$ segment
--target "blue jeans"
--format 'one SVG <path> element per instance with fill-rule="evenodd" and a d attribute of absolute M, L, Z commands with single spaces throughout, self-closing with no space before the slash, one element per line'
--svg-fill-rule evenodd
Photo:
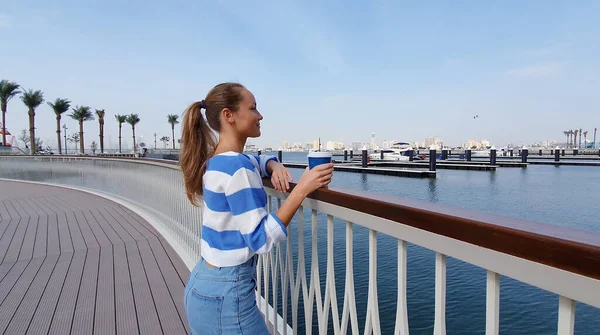
<path fill-rule="evenodd" d="M 199 261 L 191 273 L 185 289 L 184 304 L 188 321 L 192 335 L 211 334 L 269 334 L 264 318 L 256 303 L 256 267 L 257 257 L 256 255 L 245 263 L 237 266 L 229 267 L 208 267 L 203 259 Z"/>

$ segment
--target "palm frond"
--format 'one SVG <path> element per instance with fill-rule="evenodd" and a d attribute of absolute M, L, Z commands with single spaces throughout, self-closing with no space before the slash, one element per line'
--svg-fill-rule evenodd
<path fill-rule="evenodd" d="M 22 94 L 21 99 L 26 106 L 31 110 L 33 110 L 43 103 L 44 101 L 43 94 L 40 90 L 34 91 L 30 89 L 31 90 L 24 90 L 23 95 Z"/>
<path fill-rule="evenodd" d="M 11 82 L 7 80 L 1 80 L 0 83 L 0 100 L 3 105 L 6 105 L 11 98 L 21 93 L 22 92 L 18 90 L 20 86 L 20 85 L 15 82 Z"/>
<path fill-rule="evenodd" d="M 96 110 L 96 114 L 100 120 L 104 119 L 105 114 L 105 110 L 103 109 L 96 109 L 95 112 Z"/>
<path fill-rule="evenodd" d="M 139 118 L 138 114 L 131 114 L 127 116 L 127 118 L 126 122 L 133 126 L 140 122 L 140 118 Z"/>
<path fill-rule="evenodd" d="M 174 125 L 179 123 L 178 119 L 179 117 L 180 116 L 173 114 L 171 114 L 167 116 L 168 118 L 168 123 L 169 123 L 174 126 Z"/>
<path fill-rule="evenodd" d="M 126 115 L 122 115 L 119 114 L 115 115 L 115 117 L 116 121 L 120 124 L 127 122 L 127 117 Z"/>
<path fill-rule="evenodd" d="M 83 121 L 87 121 L 94 120 L 94 119 L 93 115 L 89 106 L 77 106 L 71 110 L 73 110 L 73 111 L 69 116 L 74 119 L 81 122 Z"/>
<path fill-rule="evenodd" d="M 57 98 L 54 103 L 49 102 L 47 103 L 53 110 L 57 116 L 62 114 L 69 110 L 71 101 L 67 99 L 59 98 Z"/>

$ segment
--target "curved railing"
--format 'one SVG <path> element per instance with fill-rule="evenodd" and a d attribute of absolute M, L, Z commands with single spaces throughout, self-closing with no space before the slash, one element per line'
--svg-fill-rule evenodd
<path fill-rule="evenodd" d="M 395 334 L 408 334 L 407 297 L 407 242 L 435 251 L 435 283 L 434 334 L 446 334 L 446 268 L 448 255 L 487 270 L 485 334 L 498 334 L 500 317 L 500 276 L 506 276 L 553 293 L 559 297 L 557 329 L 559 334 L 574 334 L 575 301 L 600 308 L 600 235 L 596 234 L 411 200 L 358 191 L 333 189 L 319 189 L 305 200 L 288 231 L 288 239 L 273 250 L 259 258 L 258 278 L 259 306 L 269 321 L 270 327 L 280 333 L 310 332 L 344 334 L 381 333 L 379 313 L 377 239 L 378 234 L 384 234 L 397 240 L 397 268 L 385 271 L 397 271 Z M 52 157 L 1 157 L 0 162 L 0 177 L 5 178 L 40 181 L 93 189 L 122 199 L 150 214 L 149 219 L 174 247 L 190 267 L 200 256 L 200 228 L 201 210 L 190 205 L 186 198 L 179 169 L 175 163 L 158 160 Z M 368 284 L 366 309 L 358 310 L 355 285 L 354 234 L 357 226 L 368 230 Z M 336 273 L 336 261 L 342 253 L 334 251 L 334 227 L 340 228 L 340 220 L 345 227 L 344 273 Z M 274 190 L 269 181 L 265 180 L 271 211 L 288 195 Z M 305 238 L 306 212 L 311 216 L 310 243 Z M 326 243 L 319 228 L 320 221 L 326 224 Z M 311 249 L 311 261 L 305 260 L 305 245 Z M 319 257 L 319 246 L 326 248 L 326 258 Z M 335 288 L 343 277 L 343 295 Z M 338 299 L 343 299 L 340 311 Z"/>

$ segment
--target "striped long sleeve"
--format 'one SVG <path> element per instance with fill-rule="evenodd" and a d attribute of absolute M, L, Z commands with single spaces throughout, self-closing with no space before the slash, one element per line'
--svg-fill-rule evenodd
<path fill-rule="evenodd" d="M 248 156 L 232 152 L 218 155 L 209 160 L 204 177 L 203 200 L 204 204 L 202 234 L 202 256 L 210 263 L 217 266 L 231 266 L 243 263 L 256 253 L 265 253 L 271 250 L 274 245 L 286 238 L 288 230 L 274 213 L 268 213 L 266 209 L 267 201 L 267 196 L 262 183 L 261 176 L 268 176 L 266 165 L 273 157 L 264 157 Z"/>

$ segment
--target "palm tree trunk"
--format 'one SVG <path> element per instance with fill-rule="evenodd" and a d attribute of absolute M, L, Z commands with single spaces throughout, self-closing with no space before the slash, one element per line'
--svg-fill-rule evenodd
<path fill-rule="evenodd" d="M 57 136 L 58 150 L 59 154 L 62 154 L 61 135 L 60 124 L 61 118 L 60 114 L 56 116 L 57 126 L 57 132 L 56 130 Z"/>
<path fill-rule="evenodd" d="M 30 136 L 30 152 L 32 155 L 36 153 L 35 140 L 35 126 L 34 111 L 30 110 L 29 113 Z"/>
<path fill-rule="evenodd" d="M 122 129 L 122 124 L 119 123 L 119 153 L 122 153 L 121 142 L 122 144 L 122 135 L 121 137 Z"/>
<path fill-rule="evenodd" d="M 132 125 L 133 141 L 133 150 L 135 154 L 136 151 L 136 145 L 135 130 L 135 126 Z"/>
<path fill-rule="evenodd" d="M 100 153 L 103 153 L 104 151 L 104 141 L 103 137 L 104 130 L 104 126 L 103 122 L 100 122 Z"/>
<path fill-rule="evenodd" d="M 594 142 L 593 147 L 596 148 L 596 136 L 597 128 L 595 128 L 594 131 L 594 138 L 593 136 Z"/>
<path fill-rule="evenodd" d="M 6 145 L 6 131 L 5 122 L 6 106 L 4 105 L 2 105 L 2 132 L 3 130 L 2 138 L 2 142 L 5 147 Z"/>
<path fill-rule="evenodd" d="M 83 124 L 83 120 L 81 121 L 79 121 L 80 135 L 80 151 L 82 155 L 84 152 L 84 147 L 85 149 L 84 143 L 84 139 Z"/>
<path fill-rule="evenodd" d="M 172 147 L 174 151 L 175 148 L 175 144 L 174 129 L 174 124 L 172 124 Z"/>

